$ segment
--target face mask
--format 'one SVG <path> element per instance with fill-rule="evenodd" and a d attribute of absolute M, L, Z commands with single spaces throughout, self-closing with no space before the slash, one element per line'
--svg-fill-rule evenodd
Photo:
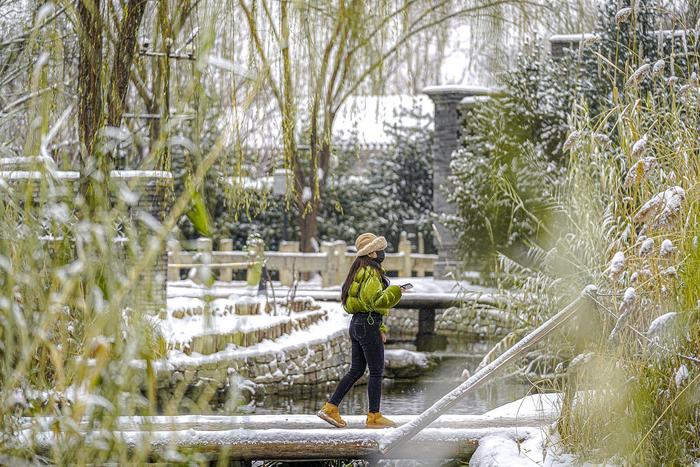
<path fill-rule="evenodd" d="M 384 261 L 385 257 L 385 251 L 382 250 L 382 251 L 375 252 L 377 253 L 376 261 L 381 264 Z"/>

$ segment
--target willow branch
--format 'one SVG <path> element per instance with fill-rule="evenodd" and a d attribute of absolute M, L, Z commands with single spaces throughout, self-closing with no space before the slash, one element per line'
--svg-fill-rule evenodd
<path fill-rule="evenodd" d="M 262 62 L 265 75 L 280 109 L 284 108 L 283 100 L 277 84 L 273 79 L 271 67 L 263 46 L 262 41 L 257 31 L 254 18 L 250 10 L 246 5 L 244 0 L 239 0 L 239 4 L 244 11 L 255 47 Z"/>
<path fill-rule="evenodd" d="M 480 6 L 464 8 L 448 14 L 436 19 L 406 33 L 377 60 L 370 65 L 359 77 L 346 93 L 345 92 L 336 104 L 336 112 L 351 94 L 355 92 L 364 81 L 368 77 L 381 66 L 384 61 L 396 53 L 402 45 L 403 45 L 411 38 L 421 32 L 441 24 L 453 18 L 464 15 L 472 14 L 478 11 L 493 7 L 499 5 L 513 3 L 512 0 L 500 0 L 485 6 Z M 538 7 L 543 7 L 543 5 L 534 1 L 527 1 L 523 3 Z"/>

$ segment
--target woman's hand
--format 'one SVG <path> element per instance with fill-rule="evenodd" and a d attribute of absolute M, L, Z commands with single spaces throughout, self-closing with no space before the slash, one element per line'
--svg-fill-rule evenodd
<path fill-rule="evenodd" d="M 386 344 L 387 338 L 387 334 L 382 332 L 381 334 L 381 338 L 383 343 Z"/>

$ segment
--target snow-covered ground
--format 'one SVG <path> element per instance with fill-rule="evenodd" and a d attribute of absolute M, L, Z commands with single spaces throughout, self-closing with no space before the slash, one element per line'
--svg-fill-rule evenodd
<path fill-rule="evenodd" d="M 329 315 L 327 320 L 314 324 L 305 329 L 286 334 L 274 340 L 266 339 L 256 345 L 244 348 L 238 348 L 231 346 L 225 350 L 209 355 L 202 355 L 194 353 L 187 355 L 183 352 L 174 350 L 170 352 L 168 362 L 175 366 L 202 366 L 228 360 L 234 356 L 238 358 L 252 357 L 273 352 L 285 352 L 303 347 L 308 347 L 319 342 L 326 342 L 338 335 L 345 332 L 349 324 L 350 316 L 342 310 L 339 304 L 332 303 L 326 309 Z"/>
<path fill-rule="evenodd" d="M 227 298 L 214 298 L 207 303 L 203 297 L 207 296 L 207 289 L 198 286 L 190 281 L 179 281 L 184 284 L 169 289 L 166 317 L 155 320 L 168 344 L 189 343 L 194 336 L 213 334 L 229 334 L 236 331 L 245 332 L 268 329 L 278 324 L 296 321 L 318 311 L 306 311 L 290 313 L 286 306 L 278 305 L 268 312 L 265 311 L 265 297 L 257 297 L 257 288 L 248 288 L 244 283 L 219 287 L 217 291 L 218 295 L 227 294 Z M 336 303 L 322 303 L 321 308 L 329 315 L 329 321 L 340 322 L 345 326 L 349 318 L 340 305 Z M 259 314 L 245 315 L 234 314 L 236 304 L 258 305 Z M 300 331 L 291 333 L 297 338 L 302 338 L 307 335 Z M 191 289 L 195 292 L 191 294 L 180 294 L 185 289 Z M 208 307 L 208 314 L 203 313 L 204 307 Z"/>
<path fill-rule="evenodd" d="M 199 298 L 183 297 L 168 298 L 168 313 L 166 319 L 158 321 L 163 335 L 169 343 L 182 343 L 189 342 L 194 335 L 218 334 L 225 334 L 237 331 L 247 332 L 259 329 L 265 329 L 279 323 L 289 322 L 291 318 L 285 309 L 280 309 L 280 315 L 264 313 L 252 315 L 237 315 L 228 311 L 234 309 L 236 303 L 245 303 L 256 302 L 258 298 L 248 297 L 241 297 L 241 299 L 216 299 L 208 303 L 210 318 L 205 317 L 201 310 L 205 308 L 205 301 Z M 186 314 L 180 318 L 175 317 L 173 313 L 185 310 L 199 310 L 198 314 Z M 260 303 L 258 308 L 262 309 L 264 305 Z M 296 317 L 302 314 L 295 314 Z"/>
<path fill-rule="evenodd" d="M 302 317 L 302 313 L 289 313 L 284 304 L 289 294 L 289 288 L 273 282 L 273 287 L 268 289 L 268 297 L 259 297 L 257 287 L 251 287 L 242 281 L 222 282 L 218 281 L 210 287 L 200 285 L 191 280 L 169 281 L 167 291 L 168 309 L 165 317 L 157 322 L 165 339 L 173 346 L 190 342 L 194 336 L 212 334 L 229 334 L 233 332 L 247 332 L 266 329 Z M 474 286 L 465 281 L 443 280 L 435 280 L 431 277 L 423 278 L 393 278 L 392 282 L 396 284 L 412 283 L 415 287 L 408 293 L 456 293 L 468 290 L 474 292 L 493 292 L 493 290 L 483 287 Z M 340 286 L 325 288 L 321 287 L 321 278 L 317 276 L 311 280 L 300 283 L 295 293 L 296 298 L 303 297 L 305 293 L 318 292 L 339 292 Z M 348 318 L 337 302 L 318 302 L 319 306 L 329 314 L 329 321 L 346 323 Z M 236 305 L 241 303 L 252 304 L 259 302 L 260 314 L 240 316 L 232 312 Z M 272 300 L 273 296 L 278 304 L 275 308 L 275 312 L 268 313 L 264 312 L 265 300 Z M 202 311 L 208 306 L 207 316 Z"/>

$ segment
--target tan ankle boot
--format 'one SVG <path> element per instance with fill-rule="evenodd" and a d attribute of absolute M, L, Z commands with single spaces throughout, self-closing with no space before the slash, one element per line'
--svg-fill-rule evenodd
<path fill-rule="evenodd" d="M 343 428 L 347 426 L 347 424 L 341 417 L 337 406 L 328 402 L 326 402 L 322 408 L 317 414 L 319 417 L 332 425 L 339 428 Z"/>
<path fill-rule="evenodd" d="M 367 416 L 366 425 L 367 428 L 386 428 L 393 427 L 397 426 L 396 423 L 385 417 L 379 412 L 369 412 Z"/>

